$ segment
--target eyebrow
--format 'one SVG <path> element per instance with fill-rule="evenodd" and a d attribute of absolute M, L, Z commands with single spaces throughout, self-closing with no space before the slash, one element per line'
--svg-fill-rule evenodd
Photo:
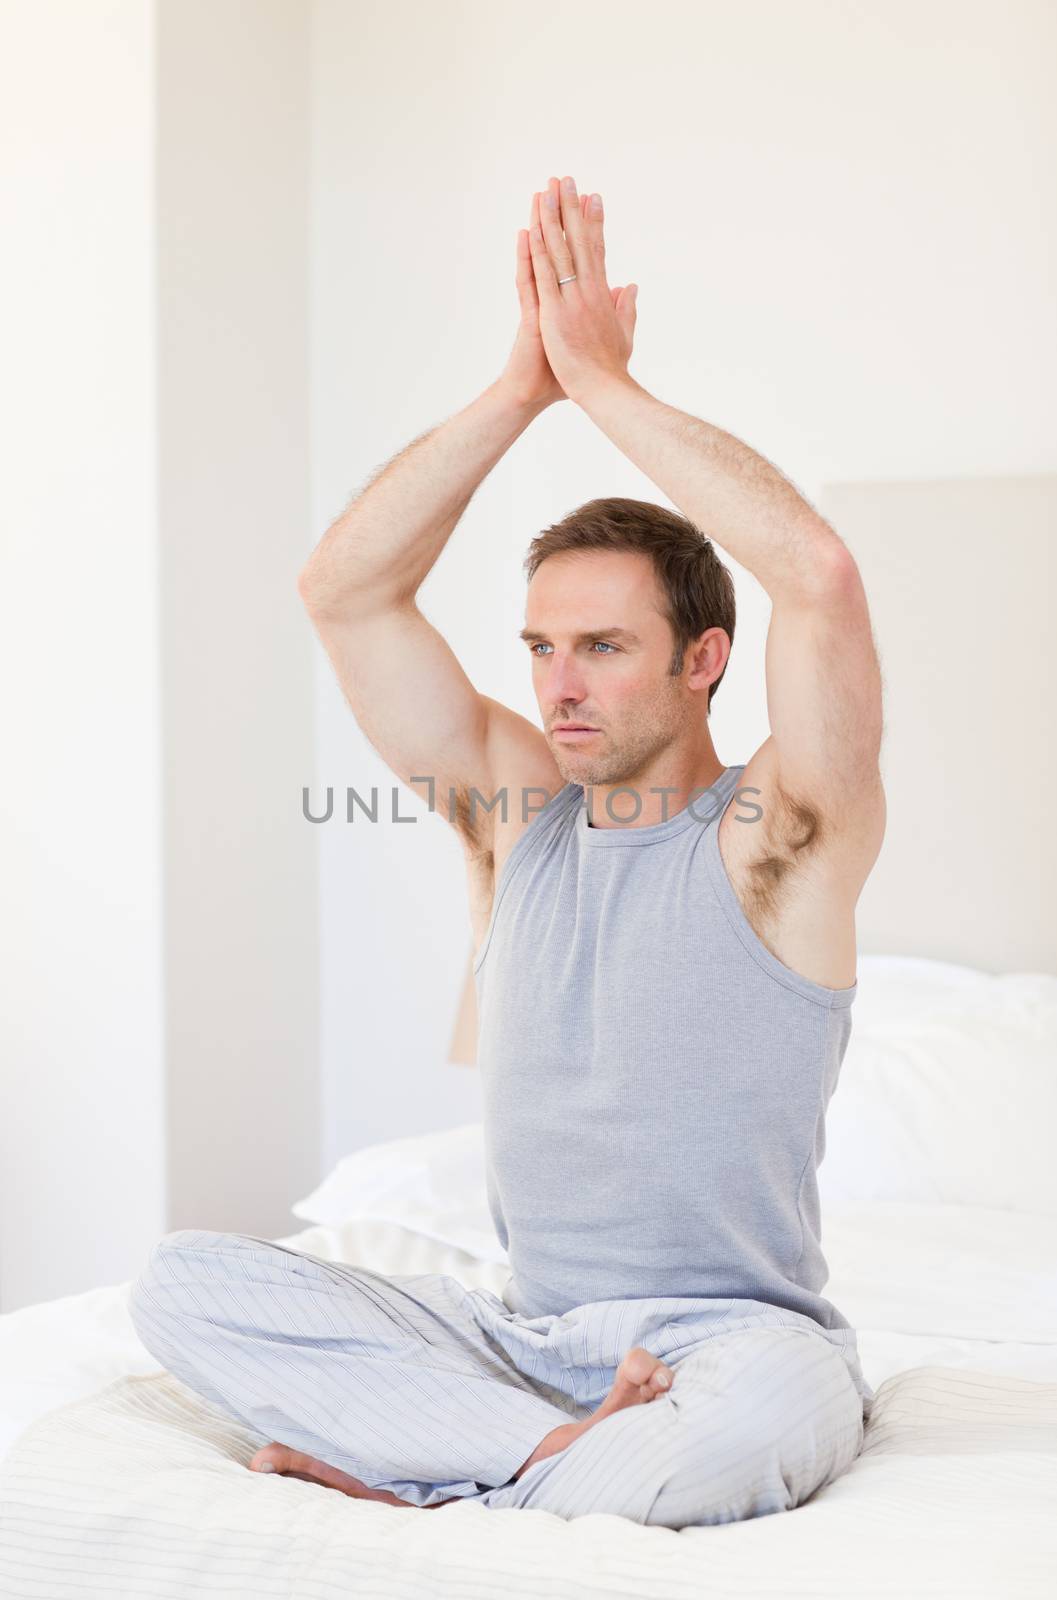
<path fill-rule="evenodd" d="M 629 630 L 617 626 L 579 633 L 575 638 L 574 643 L 580 643 L 602 639 L 617 639 L 636 644 L 641 642 L 637 636 Z M 522 629 L 517 637 L 526 642 L 549 642 L 547 636 L 528 629 Z"/>

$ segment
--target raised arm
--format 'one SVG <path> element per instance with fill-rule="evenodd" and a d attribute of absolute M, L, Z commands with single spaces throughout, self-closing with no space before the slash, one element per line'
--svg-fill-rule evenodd
<path fill-rule="evenodd" d="M 420 611 L 415 597 L 482 479 L 543 407 L 521 404 L 496 384 L 455 415 L 402 450 L 327 531 L 299 575 L 298 590 L 359 726 L 393 772 L 424 800 L 431 797 L 421 779 L 433 779 L 435 808 L 466 837 L 466 817 L 458 797 L 473 787 L 490 798 L 494 775 L 490 752 L 501 732 L 499 722 L 517 715 L 477 692 L 446 640 Z"/>
<path fill-rule="evenodd" d="M 531 771 L 550 762 L 544 734 L 516 712 L 477 692 L 445 640 L 421 613 L 415 597 L 481 481 L 528 425 L 546 407 L 566 397 L 544 354 L 527 229 L 517 236 L 516 281 L 520 314 L 515 343 L 500 378 L 463 410 L 409 444 L 378 473 L 326 532 L 300 574 L 298 589 L 358 724 L 392 770 L 419 795 L 430 799 L 428 788 L 411 778 L 434 780 L 434 804 L 473 850 L 481 848 L 492 818 L 481 806 L 471 827 L 464 800 L 473 787 L 491 803 L 509 768 Z"/>
<path fill-rule="evenodd" d="M 552 368 L 567 392 L 618 447 L 656 483 L 688 518 L 757 578 L 773 602 L 765 665 L 771 735 L 747 765 L 744 782 L 757 784 L 813 839 L 822 840 L 853 894 L 864 880 L 881 847 L 886 809 L 878 766 L 883 727 L 881 675 L 863 585 L 854 559 L 842 539 L 781 472 L 746 443 L 710 423 L 667 405 L 645 390 L 627 371 L 628 332 L 635 322 L 615 311 L 606 282 L 602 211 L 584 208 L 574 190 L 550 181 L 554 206 L 544 205 L 531 249 L 540 301 L 540 329 Z M 573 272 L 576 280 L 559 286 Z"/>

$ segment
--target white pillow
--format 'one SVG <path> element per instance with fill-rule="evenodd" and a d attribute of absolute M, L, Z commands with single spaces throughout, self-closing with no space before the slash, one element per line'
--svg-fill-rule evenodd
<path fill-rule="evenodd" d="M 507 1255 L 500 1245 L 487 1205 L 483 1124 L 479 1121 L 438 1132 L 375 1144 L 343 1157 L 315 1192 L 291 1206 L 292 1213 L 307 1221 L 336 1227 L 353 1218 L 372 1218 L 393 1222 L 442 1243 L 451 1244 L 484 1261 L 506 1263 Z"/>
<path fill-rule="evenodd" d="M 1039 973 L 991 975 L 969 968 L 915 958 L 861 957 L 851 1036 L 838 1083 L 827 1112 L 825 1156 L 818 1169 L 822 1209 L 879 1200 L 918 1204 L 965 1205 L 1057 1216 L 1057 1165 L 1051 1156 L 1057 1120 L 1057 976 Z"/>
<path fill-rule="evenodd" d="M 823 1252 L 831 1274 L 821 1293 L 858 1329 L 986 1340 L 1057 1344 L 1057 1238 L 1052 1217 L 976 1206 L 917 1205 L 891 1201 L 876 1201 L 857 1206 L 835 1207 L 823 1213 Z"/>

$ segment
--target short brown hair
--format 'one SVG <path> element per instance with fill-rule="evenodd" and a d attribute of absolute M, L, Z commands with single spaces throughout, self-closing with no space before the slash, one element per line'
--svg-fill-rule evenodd
<path fill-rule="evenodd" d="M 533 538 L 524 565 L 529 582 L 546 557 L 570 551 L 589 550 L 637 551 L 649 555 L 665 599 L 665 613 L 675 640 L 668 674 L 675 676 L 682 672 L 686 647 L 709 628 L 720 627 L 733 642 L 736 610 L 732 575 L 716 555 L 712 542 L 687 517 L 652 503 L 618 496 L 589 501 Z M 708 707 L 726 672 L 726 666 L 709 688 Z"/>

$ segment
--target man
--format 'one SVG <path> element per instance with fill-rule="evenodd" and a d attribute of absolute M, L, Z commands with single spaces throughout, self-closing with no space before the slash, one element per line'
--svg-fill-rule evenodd
<path fill-rule="evenodd" d="M 659 402 L 629 376 L 636 295 L 606 284 L 602 208 L 567 180 L 534 197 L 530 229 L 518 235 L 519 334 L 503 376 L 467 409 L 404 451 L 329 530 L 303 571 L 299 589 L 359 724 L 407 784 L 425 784 L 465 845 L 474 936 L 489 1205 L 512 1269 L 503 1299 L 441 1275 L 390 1278 L 239 1235 L 180 1232 L 160 1242 L 130 1304 L 140 1336 L 178 1375 L 269 1439 L 250 1466 L 310 1478 L 359 1498 L 430 1508 L 467 1498 L 490 1507 L 539 1507 L 567 1517 L 600 1510 L 671 1527 L 749 1518 L 798 1505 L 855 1460 L 872 1403 L 849 1324 L 825 1298 L 816 1168 L 825 1148 L 824 1116 L 847 1044 L 856 985 L 854 906 L 883 841 L 881 680 L 860 573 L 840 538 L 778 472 L 735 437 Z M 631 499 L 594 500 L 532 542 L 524 630 L 544 731 L 476 690 L 414 599 L 481 479 L 540 410 L 566 396 L 579 405 L 685 514 Z M 770 735 L 745 764 L 724 766 L 709 737 L 708 708 L 725 671 L 734 631 L 733 585 L 704 528 L 764 585 L 773 607 L 765 657 Z"/>

